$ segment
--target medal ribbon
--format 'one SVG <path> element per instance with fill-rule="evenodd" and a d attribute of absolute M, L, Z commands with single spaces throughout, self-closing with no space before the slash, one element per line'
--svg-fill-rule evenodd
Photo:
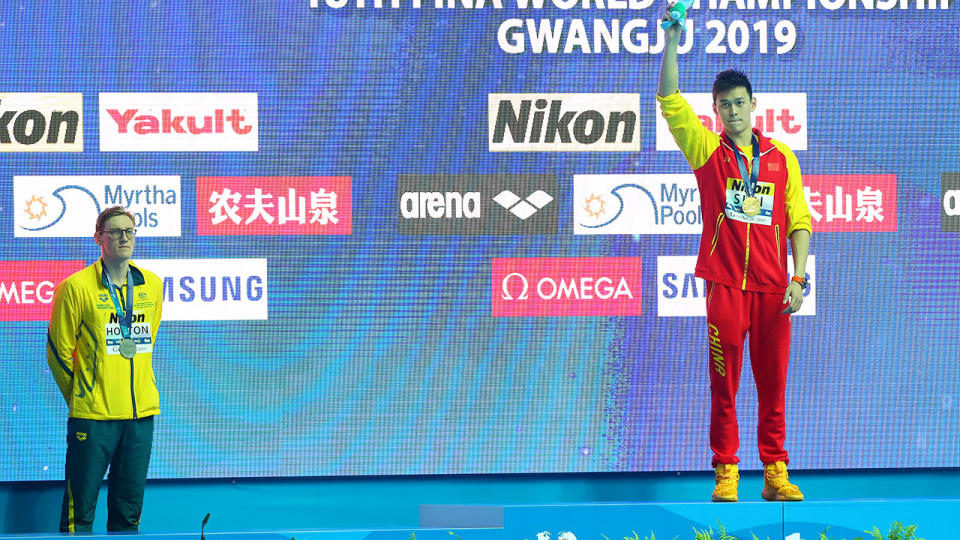
<path fill-rule="evenodd" d="M 102 282 L 109 290 L 113 302 L 123 338 L 130 339 L 133 311 L 133 281 L 132 274 L 128 266 L 127 279 L 127 294 L 126 311 L 124 312 L 122 304 L 119 299 L 114 286 L 105 265 L 102 267 Z"/>
<path fill-rule="evenodd" d="M 758 180 L 759 162 L 759 147 L 757 135 L 752 133 L 752 167 L 749 175 L 747 174 L 746 165 L 746 160 L 741 154 L 740 150 L 728 135 L 724 131 L 724 136 L 732 147 L 736 155 L 739 169 L 745 192 L 748 197 L 753 197 Z"/>

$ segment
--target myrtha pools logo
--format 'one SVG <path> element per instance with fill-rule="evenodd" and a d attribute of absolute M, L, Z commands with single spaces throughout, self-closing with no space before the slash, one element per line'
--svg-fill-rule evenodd
<path fill-rule="evenodd" d="M 107 207 L 120 204 L 134 214 L 138 236 L 180 236 L 180 176 L 18 176 L 14 179 L 14 237 L 85 237 L 93 234 L 93 226 L 100 212 Z"/>
<path fill-rule="evenodd" d="M 694 174 L 652 174 L 648 175 L 574 175 L 574 234 L 699 234 L 702 230 L 699 193 Z"/>

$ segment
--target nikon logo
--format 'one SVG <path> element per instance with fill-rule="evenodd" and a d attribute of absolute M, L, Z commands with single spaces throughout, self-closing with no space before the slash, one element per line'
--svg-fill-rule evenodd
<path fill-rule="evenodd" d="M 489 148 L 490 152 L 565 151 L 640 151 L 639 123 L 640 94 L 488 94 Z"/>
<path fill-rule="evenodd" d="M 9 93 L 0 95 L 0 152 L 83 152 L 82 105 L 82 93 Z"/>

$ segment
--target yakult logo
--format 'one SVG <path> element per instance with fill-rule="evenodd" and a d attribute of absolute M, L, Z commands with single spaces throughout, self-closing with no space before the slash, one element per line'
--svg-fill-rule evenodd
<path fill-rule="evenodd" d="M 266 320 L 268 316 L 268 292 L 267 259 L 156 259 L 152 260 L 136 260 L 137 265 L 155 273 L 163 281 L 163 320 Z"/>
<path fill-rule="evenodd" d="M 895 175 L 803 175 L 804 193 L 812 219 L 812 224 L 814 232 L 897 232 L 897 180 Z"/>
<path fill-rule="evenodd" d="M 702 222 L 699 191 L 693 174 L 656 175 L 575 175 L 573 204 L 574 234 L 701 234 Z"/>
<path fill-rule="evenodd" d="M 81 93 L 0 93 L 0 152 L 83 152 L 83 102 Z"/>
<path fill-rule="evenodd" d="M 754 93 L 758 105 L 752 116 L 753 124 L 766 136 L 782 142 L 795 151 L 807 149 L 807 114 L 806 93 Z M 692 93 L 683 95 L 706 128 L 715 133 L 722 133 L 723 127 L 720 118 L 712 111 L 713 99 L 711 93 Z M 656 147 L 658 151 L 679 150 L 669 130 L 667 123 L 658 110 L 656 115 Z"/>
<path fill-rule="evenodd" d="M 561 151 L 640 151 L 640 94 L 488 94 L 489 148 L 490 152 Z"/>
<path fill-rule="evenodd" d="M 515 259 L 502 258 L 493 260 L 493 288 L 492 313 L 495 317 L 518 316 L 578 316 L 641 315 L 641 260 L 637 258 L 537 258 Z"/>
<path fill-rule="evenodd" d="M 942 205 L 941 216 L 941 228 L 942 232 L 960 232 L 960 173 L 949 172 L 941 174 L 941 201 Z"/>
<path fill-rule="evenodd" d="M 83 261 L 0 261 L 0 321 L 49 321 L 55 287 L 68 276 L 82 269 L 85 265 Z"/>
<path fill-rule="evenodd" d="M 258 151 L 258 114 L 257 93 L 101 93 L 99 106 L 100 114 L 101 151 Z"/>
<path fill-rule="evenodd" d="M 658 286 L 657 303 L 657 313 L 659 317 L 706 317 L 706 299 L 710 292 L 709 286 L 704 279 L 695 276 L 697 256 L 659 256 L 657 260 Z M 792 315 L 797 316 L 816 315 L 816 256 L 808 255 L 806 266 L 806 275 L 810 285 L 804 293 L 804 301 L 800 310 Z M 793 275 L 793 259 L 788 256 L 787 275 Z M 783 289 L 786 290 L 786 281 Z"/>

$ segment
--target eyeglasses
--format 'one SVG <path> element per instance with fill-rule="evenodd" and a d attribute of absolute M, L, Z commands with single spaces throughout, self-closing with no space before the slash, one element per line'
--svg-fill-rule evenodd
<path fill-rule="evenodd" d="M 112 239 L 120 239 L 124 235 L 125 235 L 133 239 L 136 235 L 136 229 L 130 228 L 126 229 L 116 229 L 102 230 L 99 232 L 108 234 Z"/>

